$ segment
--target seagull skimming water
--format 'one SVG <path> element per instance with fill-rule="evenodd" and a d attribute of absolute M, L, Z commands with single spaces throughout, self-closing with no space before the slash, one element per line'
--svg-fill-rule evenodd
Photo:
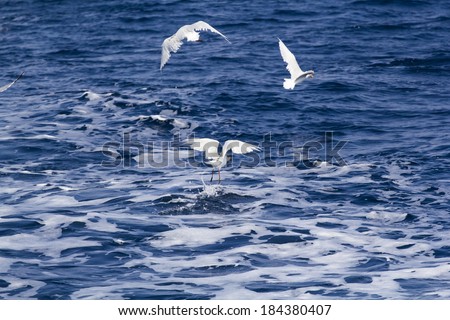
<path fill-rule="evenodd" d="M 280 52 L 284 62 L 287 63 L 287 70 L 290 72 L 291 78 L 284 79 L 283 87 L 286 89 L 294 89 L 295 85 L 303 81 L 308 78 L 314 78 L 314 71 L 310 70 L 305 72 L 302 70 L 297 62 L 295 56 L 291 52 L 279 38 L 279 46 Z"/>
<path fill-rule="evenodd" d="M 229 44 L 230 42 L 227 37 L 211 26 L 207 22 L 199 21 L 195 23 L 190 25 L 186 25 L 182 27 L 173 35 L 165 39 L 162 44 L 162 48 L 160 70 L 162 70 L 164 66 L 168 61 L 171 56 L 171 53 L 176 53 L 183 44 L 183 40 L 192 41 L 201 41 L 199 31 L 209 31 L 218 34 L 224 38 Z"/>
<path fill-rule="evenodd" d="M 4 86 L 0 87 L 0 93 L 7 90 L 8 89 L 13 85 L 21 78 L 24 73 L 23 71 L 14 81 Z"/>
<path fill-rule="evenodd" d="M 230 149 L 233 153 L 240 154 L 244 154 L 256 151 L 262 150 L 257 146 L 237 140 L 227 140 L 223 146 L 221 155 L 218 154 L 219 141 L 213 139 L 205 138 L 194 138 L 185 140 L 185 143 L 189 145 L 193 149 L 199 151 L 205 152 L 205 156 L 208 161 L 205 163 L 213 167 L 212 172 L 211 181 L 213 180 L 214 172 L 214 168 L 218 168 L 219 184 L 221 180 L 220 173 L 220 168 L 226 165 L 227 161 L 227 153 Z"/>

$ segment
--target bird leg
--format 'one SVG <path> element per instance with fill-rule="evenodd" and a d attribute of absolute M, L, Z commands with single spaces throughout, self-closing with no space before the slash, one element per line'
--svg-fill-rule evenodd
<path fill-rule="evenodd" d="M 213 181 L 214 171 L 214 167 L 212 170 L 212 175 L 210 181 L 211 183 Z"/>
<path fill-rule="evenodd" d="M 221 179 L 220 172 L 220 168 L 218 168 L 218 174 L 219 178 L 218 182 L 220 185 Z"/>

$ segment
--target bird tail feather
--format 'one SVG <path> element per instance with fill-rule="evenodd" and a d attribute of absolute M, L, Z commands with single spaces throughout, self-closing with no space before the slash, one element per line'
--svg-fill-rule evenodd
<path fill-rule="evenodd" d="M 283 87 L 286 89 L 292 89 L 290 90 L 294 89 L 295 85 L 295 81 L 291 79 L 283 79 L 285 80 L 283 84 Z"/>

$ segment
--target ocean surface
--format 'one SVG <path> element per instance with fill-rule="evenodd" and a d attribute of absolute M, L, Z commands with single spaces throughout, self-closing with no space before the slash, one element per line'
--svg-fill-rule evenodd
<path fill-rule="evenodd" d="M 0 86 L 7 84 L 24 71 L 23 77 L 0 97 L 0 299 L 450 299 L 450 5 L 448 1 L 331 0 L 319 1 L 149 1 L 140 0 L 82 1 L 1 0 L 0 11 Z M 237 139 L 260 146 L 262 151 L 244 155 L 230 154 L 230 164 L 221 170 L 220 185 L 199 152 L 190 151 L 182 141 L 192 136 L 220 140 Z M 227 36 L 231 45 L 213 33 L 202 33 L 203 42 L 184 44 L 160 72 L 161 42 L 183 25 L 204 20 Z M 289 76 L 278 48 L 278 37 L 291 50 L 304 70 L 314 70 L 316 75 L 290 90 L 283 89 L 283 79 Z"/>

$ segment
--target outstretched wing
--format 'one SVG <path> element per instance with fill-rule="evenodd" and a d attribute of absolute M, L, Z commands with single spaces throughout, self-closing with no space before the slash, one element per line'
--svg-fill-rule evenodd
<path fill-rule="evenodd" d="M 227 37 L 207 23 L 203 21 L 199 21 L 186 27 L 192 28 L 192 30 L 199 31 L 209 31 L 218 34 L 224 38 L 228 43 L 231 43 L 228 39 Z"/>
<path fill-rule="evenodd" d="M 187 38 L 187 34 L 193 31 L 192 25 L 186 25 L 179 28 L 177 32 L 163 41 L 162 46 L 161 60 L 160 71 L 168 61 L 171 56 L 171 53 L 175 53 L 179 50 L 183 43 L 183 40 Z"/>
<path fill-rule="evenodd" d="M 166 63 L 167 63 L 171 56 L 171 53 L 175 53 L 179 50 L 183 43 L 183 40 L 187 38 L 189 34 L 195 33 L 198 31 L 209 31 L 218 34 L 223 37 L 226 41 L 230 43 L 227 37 L 211 26 L 207 22 L 199 21 L 193 24 L 182 26 L 175 34 L 165 39 L 162 44 L 161 60 L 160 67 L 161 71 Z"/>
<path fill-rule="evenodd" d="M 233 153 L 240 154 L 244 154 L 249 153 L 255 151 L 260 151 L 260 148 L 257 146 L 237 140 L 227 140 L 224 145 L 223 147 L 223 151 L 221 152 L 225 153 L 229 150 L 232 150 Z"/>
<path fill-rule="evenodd" d="M 206 138 L 192 138 L 190 139 L 186 139 L 184 142 L 188 145 L 193 149 L 199 151 L 205 152 L 205 156 L 206 158 L 217 157 L 218 155 L 218 149 L 219 143 L 217 140 Z"/>
<path fill-rule="evenodd" d="M 21 78 L 24 73 L 23 71 L 14 81 L 4 86 L 0 87 L 0 93 L 7 90 L 8 89 L 13 85 Z"/>
<path fill-rule="evenodd" d="M 160 69 L 161 70 L 168 61 L 170 59 L 172 51 L 174 53 L 178 51 L 181 46 L 182 46 L 184 37 L 177 36 L 178 32 L 177 33 L 168 38 L 165 39 L 162 44 L 161 60 Z"/>
<path fill-rule="evenodd" d="M 284 62 L 287 64 L 287 69 L 290 73 L 292 79 L 297 79 L 303 72 L 297 62 L 295 57 L 291 52 L 279 38 L 279 46 L 280 52 Z"/>

